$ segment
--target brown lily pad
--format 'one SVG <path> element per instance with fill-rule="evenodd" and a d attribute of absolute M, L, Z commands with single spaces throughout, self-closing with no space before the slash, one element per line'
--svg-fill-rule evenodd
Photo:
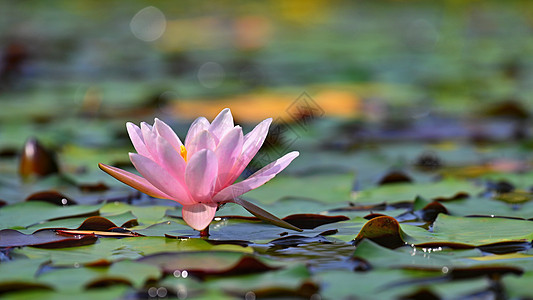
<path fill-rule="evenodd" d="M 406 244 L 404 237 L 406 235 L 401 229 L 399 224 L 397 220 L 391 217 L 387 216 L 379 216 L 368 221 L 363 227 L 353 241 L 354 244 L 358 244 L 361 240 L 365 239 L 369 239 L 382 246 L 386 247 L 390 249 L 394 249 L 402 246 Z"/>
<path fill-rule="evenodd" d="M 442 202 L 451 201 L 465 199 L 471 196 L 468 193 L 464 192 L 459 192 L 454 195 L 450 197 L 437 197 L 432 200 Z"/>
<path fill-rule="evenodd" d="M 410 176 L 409 176 L 405 173 L 401 171 L 392 171 L 384 175 L 377 183 L 379 185 L 393 184 L 400 183 L 409 183 L 413 182 L 413 181 Z"/>
<path fill-rule="evenodd" d="M 331 216 L 316 214 L 293 214 L 280 219 L 301 229 L 313 229 L 323 225 L 342 221 L 349 220 L 349 218 L 343 215 Z M 257 217 L 248 216 L 230 215 L 220 216 L 220 218 L 225 219 L 230 219 L 252 221 L 261 221 L 261 219 Z"/>
<path fill-rule="evenodd" d="M 134 219 L 127 221 L 120 226 L 117 226 L 115 223 L 104 217 L 98 216 L 91 216 L 86 219 L 78 228 L 70 228 L 62 227 L 46 228 L 40 229 L 35 232 L 46 230 L 55 230 L 72 231 L 76 230 L 81 231 L 112 231 L 119 232 L 119 229 L 126 230 L 126 228 L 132 227 L 138 225 L 137 219 Z"/>
<path fill-rule="evenodd" d="M 48 191 L 43 191 L 32 194 L 28 196 L 25 200 L 26 201 L 43 201 L 57 205 L 77 204 L 76 203 L 75 201 L 60 193 L 56 191 L 50 190 Z"/>
<path fill-rule="evenodd" d="M 142 236 L 142 235 L 124 228 L 126 224 L 127 225 L 135 224 L 138 222 L 136 220 L 132 220 L 125 222 L 120 228 L 114 223 L 106 218 L 98 216 L 93 216 L 86 219 L 79 227 L 75 229 L 61 228 L 51 228 L 41 229 L 35 232 L 51 230 L 55 230 L 59 234 L 66 236 L 79 235 L 94 235 L 106 237 L 131 237 Z"/>
<path fill-rule="evenodd" d="M 430 222 L 434 222 L 437 217 L 439 213 L 448 214 L 448 211 L 444 205 L 437 201 L 433 201 L 425 206 L 421 211 L 421 217 L 423 221 Z"/>
<path fill-rule="evenodd" d="M 78 188 L 83 192 L 101 192 L 106 191 L 110 189 L 107 185 L 101 182 L 97 182 L 99 183 L 86 183 L 78 184 Z"/>
<path fill-rule="evenodd" d="M 349 218 L 345 216 L 341 215 L 334 216 L 330 216 L 315 214 L 293 214 L 281 219 L 299 228 L 304 229 L 313 229 L 322 225 L 343 221 L 349 220 Z"/>
<path fill-rule="evenodd" d="M 19 168 L 19 173 L 24 179 L 32 176 L 36 176 L 40 177 L 56 173 L 59 173 L 59 169 L 55 153 L 50 150 L 45 148 L 36 138 L 29 138 L 25 144 L 21 156 Z"/>

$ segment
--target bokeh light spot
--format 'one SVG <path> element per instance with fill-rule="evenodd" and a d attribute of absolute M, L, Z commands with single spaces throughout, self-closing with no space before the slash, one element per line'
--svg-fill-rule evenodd
<path fill-rule="evenodd" d="M 162 11 L 157 8 L 153 6 L 149 6 L 142 9 L 134 15 L 130 23 L 130 29 L 134 36 L 141 40 L 146 42 L 150 42 L 154 41 L 158 39 L 162 36 L 166 29 L 166 18 Z"/>

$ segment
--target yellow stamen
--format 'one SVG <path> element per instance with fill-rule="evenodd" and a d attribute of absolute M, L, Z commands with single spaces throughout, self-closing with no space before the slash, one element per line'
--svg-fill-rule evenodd
<path fill-rule="evenodd" d="M 180 148 L 180 154 L 183 158 L 185 161 L 186 163 L 187 161 L 187 148 L 186 150 L 185 146 L 181 145 Z"/>

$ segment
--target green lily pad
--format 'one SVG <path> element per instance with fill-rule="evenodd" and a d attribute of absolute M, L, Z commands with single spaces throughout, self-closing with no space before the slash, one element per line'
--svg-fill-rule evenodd
<path fill-rule="evenodd" d="M 132 205 L 120 202 L 112 202 L 108 203 L 101 207 L 100 212 L 102 216 L 118 215 L 130 212 L 136 217 L 138 221 L 140 226 L 144 227 L 152 225 L 159 222 L 165 221 L 164 217 L 166 212 L 166 211 L 171 208 L 167 206 L 157 205 L 144 206 Z"/>
<path fill-rule="evenodd" d="M 412 202 L 418 197 L 429 199 L 440 198 L 450 198 L 460 193 L 466 193 L 473 196 L 478 194 L 484 189 L 467 181 L 449 179 L 433 183 L 414 184 L 410 183 L 392 184 L 373 188 L 360 191 L 355 194 L 355 203 L 359 204 L 386 203 L 390 204 L 400 202 Z"/>
<path fill-rule="evenodd" d="M 502 278 L 502 282 L 506 288 L 507 294 L 510 299 L 521 299 L 531 297 L 531 282 L 533 282 L 533 271 L 529 270 L 531 271 L 526 272 L 520 276 L 514 275 L 509 275 Z"/>
<path fill-rule="evenodd" d="M 404 239 L 408 244 L 423 245 L 427 244 L 433 246 L 439 245 L 444 246 L 447 244 L 457 244 L 472 247 L 504 242 L 517 242 L 530 241 L 533 237 L 533 223 L 529 221 L 498 218 L 489 218 L 457 217 L 439 214 L 433 225 L 433 233 L 416 226 L 400 223 L 400 228 L 405 234 Z M 340 231 L 333 237 L 346 241 L 353 240 L 367 222 L 367 220 L 355 217 L 354 219 L 321 226 L 314 230 L 321 230 L 330 229 L 334 226 Z"/>
<path fill-rule="evenodd" d="M 533 223 L 529 221 L 497 218 L 472 218 L 456 217 L 440 214 L 434 223 L 432 238 L 426 242 L 439 241 L 448 241 L 478 246 L 486 244 L 511 241 L 531 241 L 533 238 Z"/>
<path fill-rule="evenodd" d="M 35 277 L 38 271 L 44 264 L 48 262 L 48 259 L 44 258 L 40 258 L 38 259 L 19 259 L 12 261 L 2 262 L 0 265 L 0 292 L 4 292 L 35 289 L 42 290 L 52 289 L 52 286 L 48 284 L 35 281 Z"/>
<path fill-rule="evenodd" d="M 179 240 L 161 237 L 135 237 L 131 238 L 115 239 L 100 238 L 98 243 L 93 245 L 64 249 L 52 249 L 48 250 L 33 248 L 27 248 L 17 249 L 12 252 L 17 255 L 22 255 L 32 259 L 40 258 L 51 260 L 53 265 L 69 266 L 80 265 L 102 260 L 115 261 L 125 259 L 137 259 L 147 255 L 164 252 L 198 251 L 199 250 L 215 250 L 234 251 L 242 253 L 249 253 L 253 251 L 251 248 L 232 245 L 213 245 L 201 239 L 193 239 Z"/>
<path fill-rule="evenodd" d="M 427 290 L 438 297 L 442 297 L 448 299 L 476 293 L 486 290 L 490 287 L 490 281 L 484 278 L 459 281 L 453 281 L 441 280 L 438 272 L 434 272 L 411 270 L 376 270 L 371 272 L 326 271 L 317 276 L 320 281 L 323 288 L 321 292 L 322 297 L 330 299 L 343 299 L 350 296 L 365 299 L 396 299 L 416 293 L 421 289 Z M 346 282 L 356 282 L 357 285 L 347 285 Z M 433 276 L 434 281 L 427 280 Z"/>
<path fill-rule="evenodd" d="M 64 300 L 77 299 L 82 300 L 105 299 L 118 299 L 125 295 L 129 287 L 123 286 L 111 286 L 104 289 L 92 289 L 81 292 L 77 291 L 46 291 L 48 290 L 31 291 L 33 290 L 14 293 L 10 293 L 2 295 L 3 299 L 16 300 Z"/>
<path fill-rule="evenodd" d="M 25 202 L 8 205 L 0 208 L 0 228 L 23 229 L 37 223 L 44 221 L 68 217 L 95 215 L 104 204 L 92 205 L 80 205 L 58 206 L 47 202 L 35 201 L 30 202 Z"/>
<path fill-rule="evenodd" d="M 273 297 L 277 295 L 286 297 L 290 295 L 297 296 L 311 296 L 313 295 L 304 295 L 300 292 L 302 286 L 311 279 L 311 275 L 305 266 L 299 264 L 282 269 L 256 274 L 250 274 L 234 276 L 223 276 L 216 278 L 212 278 L 201 285 L 196 287 L 203 290 L 222 291 L 229 295 L 236 297 L 245 297 L 246 294 L 252 292 L 258 297 Z M 184 278 L 172 276 L 169 276 L 161 281 L 161 285 L 173 289 L 181 284 L 189 288 L 192 286 Z"/>
<path fill-rule="evenodd" d="M 379 268 L 411 268 L 412 266 L 423 267 L 436 270 L 440 270 L 444 267 L 450 269 L 454 266 L 467 265 L 458 260 L 460 258 L 481 257 L 483 253 L 478 249 L 463 250 L 450 250 L 434 248 L 435 249 L 424 249 L 413 247 L 404 247 L 393 250 L 383 247 L 369 240 L 363 240 L 357 247 L 353 254 L 353 257 L 361 258 L 369 262 L 372 267 Z"/>
<path fill-rule="evenodd" d="M 120 284 L 129 285 L 136 288 L 140 288 L 149 280 L 158 280 L 161 276 L 160 270 L 156 267 L 127 260 L 114 262 L 110 267 L 81 267 L 53 269 L 46 272 L 36 278 L 38 282 L 42 282 L 54 287 L 58 291 L 80 291 L 99 284 L 104 285 L 104 281 L 108 281 L 112 284 L 116 282 Z"/>
<path fill-rule="evenodd" d="M 132 229 L 133 231 L 146 236 L 166 236 L 164 235 L 179 236 L 194 235 L 195 231 L 188 226 L 174 221 L 166 221 L 160 223 L 154 224 L 145 228 L 140 227 L 136 227 Z"/>
<path fill-rule="evenodd" d="M 24 230 L 19 230 L 20 232 L 27 233 L 32 233 L 39 229 L 50 228 L 63 228 L 74 229 L 79 227 L 87 218 L 83 217 L 75 217 L 71 218 L 49 221 L 33 225 Z M 104 217 L 118 226 L 121 226 L 127 222 L 137 219 L 132 213 L 128 211 L 117 215 L 109 215 Z"/>
<path fill-rule="evenodd" d="M 346 203 L 351 200 L 350 195 L 354 177 L 352 174 L 325 174 L 321 175 L 312 175 L 300 177 L 277 176 L 266 184 L 245 194 L 243 198 L 249 198 L 255 200 L 261 204 L 270 204 L 286 197 L 306 198 L 316 200 L 325 203 Z"/>

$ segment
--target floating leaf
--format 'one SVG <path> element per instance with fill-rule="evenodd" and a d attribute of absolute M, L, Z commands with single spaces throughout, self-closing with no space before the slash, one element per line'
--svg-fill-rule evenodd
<path fill-rule="evenodd" d="M 73 291 L 60 291 L 38 290 L 25 289 L 19 292 L 3 295 L 3 299 L 16 300 L 49 300 L 66 299 L 64 300 L 73 299 L 82 300 L 105 299 L 119 299 L 125 295 L 130 287 L 122 286 L 111 286 L 104 289 L 94 289 L 86 290 L 81 293 L 77 290 Z"/>
<path fill-rule="evenodd" d="M 413 181 L 408 175 L 403 172 L 399 171 L 391 171 L 383 176 L 378 182 L 377 184 L 380 185 L 392 184 L 403 183 L 410 183 Z"/>
<path fill-rule="evenodd" d="M 361 230 L 354 240 L 355 245 L 364 239 L 369 239 L 385 247 L 393 249 L 399 247 L 404 246 L 406 243 L 407 236 L 401 229 L 399 224 L 394 218 L 387 216 L 378 216 L 380 217 L 373 218 L 366 223 Z"/>
<path fill-rule="evenodd" d="M 355 203 L 380 203 L 385 202 L 389 204 L 398 202 L 413 201 L 419 196 L 428 199 L 432 199 L 440 197 L 452 197 L 459 193 L 466 193 L 470 195 L 477 195 L 482 191 L 482 187 L 477 186 L 467 181 L 451 180 L 445 180 L 432 183 L 411 184 L 407 183 L 403 184 L 391 184 L 361 191 L 356 194 Z"/>
<path fill-rule="evenodd" d="M 513 275 L 509 275 L 502 278 L 502 282 L 506 289 L 507 294 L 509 298 L 514 299 L 527 299 L 527 297 L 531 297 L 531 283 L 533 279 L 533 271 L 529 271 L 519 276 Z"/>
<path fill-rule="evenodd" d="M 47 259 L 18 259 L 18 260 L 2 262 L 0 265 L 0 295 L 9 292 L 23 290 L 39 290 L 40 293 L 43 290 L 52 290 L 51 286 L 45 283 L 35 281 L 35 276 L 43 264 L 47 263 Z"/>
<path fill-rule="evenodd" d="M 148 256 L 139 259 L 138 262 L 155 266 L 159 268 L 167 274 L 175 274 L 175 272 L 181 272 L 185 271 L 189 274 L 201 279 L 210 276 L 226 276 L 259 273 L 279 269 L 279 267 L 270 266 L 259 260 L 251 256 L 247 256 L 236 252 L 214 251 L 203 251 L 199 252 L 167 253 L 161 253 Z"/>
<path fill-rule="evenodd" d="M 531 192 L 523 191 L 515 191 L 513 192 L 503 193 L 495 196 L 494 199 L 513 204 L 519 204 L 527 202 L 532 200 L 533 199 L 533 195 Z"/>
<path fill-rule="evenodd" d="M 28 227 L 24 230 L 18 230 L 24 233 L 32 233 L 38 230 L 45 229 L 77 229 L 87 220 L 92 218 L 96 218 L 95 220 L 101 220 L 99 218 L 106 219 L 108 222 L 102 220 L 102 221 L 107 223 L 110 227 L 110 223 L 120 225 L 120 227 L 130 228 L 138 225 L 136 218 L 131 212 L 126 212 L 121 214 L 115 215 L 109 215 L 105 217 L 101 217 L 95 216 L 87 218 L 83 217 L 76 217 L 60 219 L 59 220 L 47 221 Z M 112 228 L 105 225 L 101 227 L 105 227 Z"/>
<path fill-rule="evenodd" d="M 38 140 L 34 138 L 29 138 L 26 142 L 24 146 L 20 161 L 19 169 L 19 173 L 22 177 L 27 178 L 31 176 L 45 176 L 51 174 L 58 173 L 59 169 L 55 155 L 56 154 L 42 146 Z"/>
<path fill-rule="evenodd" d="M 110 286 L 117 284 L 124 284 L 139 288 L 143 286 L 146 281 L 151 280 L 156 280 L 161 277 L 161 273 L 158 268 L 153 267 L 149 265 L 137 263 L 133 261 L 124 260 L 124 261 L 115 262 L 111 266 L 105 267 L 61 268 L 53 268 L 42 274 L 37 277 L 37 282 L 42 282 L 54 287 L 58 291 L 81 291 L 85 289 L 105 284 Z"/>
<path fill-rule="evenodd" d="M 46 220 L 50 220 L 68 217 L 96 215 L 103 204 L 95 205 L 73 205 L 58 207 L 58 206 L 47 202 L 37 201 L 32 201 L 30 202 L 25 202 L 8 205 L 0 208 L 0 228 L 11 228 L 15 229 L 24 228 L 29 226 Z"/>
<path fill-rule="evenodd" d="M 50 203 L 57 205 L 65 205 L 70 204 L 68 205 L 76 204 L 76 202 L 62 194 L 56 191 L 50 190 L 52 191 L 43 191 L 35 193 L 31 195 L 26 198 L 26 201 L 42 201 Z"/>
<path fill-rule="evenodd" d="M 219 291 L 224 291 L 226 295 L 243 298 L 252 291 L 258 298 L 294 297 L 305 298 L 309 298 L 314 294 L 318 294 L 318 286 L 310 281 L 311 274 L 305 266 L 299 264 L 294 266 L 290 266 L 286 268 L 259 273 L 229 276 L 224 276 L 216 278 L 212 278 L 195 287 L 201 292 L 208 290 Z M 188 278 L 169 276 L 162 281 L 162 285 L 177 293 L 176 286 L 184 285 L 188 287 L 195 286 Z M 209 295 L 201 295 L 205 298 Z"/>
<path fill-rule="evenodd" d="M 312 199 L 325 203 L 345 203 L 349 202 L 354 178 L 353 174 L 338 174 L 334 175 L 329 174 L 325 175 L 314 175 L 299 177 L 278 176 L 274 178 L 266 185 L 258 189 L 253 190 L 245 194 L 245 196 L 253 199 L 257 199 L 259 203 L 269 204 L 286 197 L 292 197 Z"/>
<path fill-rule="evenodd" d="M 329 216 L 313 214 L 294 214 L 283 218 L 283 220 L 299 228 L 306 229 L 313 229 L 319 226 L 323 225 L 337 222 L 342 221 L 349 220 L 349 218 L 345 216 L 340 215 L 334 216 Z"/>
<path fill-rule="evenodd" d="M 144 206 L 132 205 L 120 202 L 112 202 L 104 205 L 100 210 L 101 216 L 117 215 L 129 212 L 133 214 L 137 219 L 141 226 L 146 227 L 160 222 L 164 220 L 165 214 L 167 210 L 172 209 L 169 206 L 157 205 Z"/>
<path fill-rule="evenodd" d="M 74 247 L 92 244 L 96 242 L 97 238 L 93 235 L 81 236 L 62 236 L 57 234 L 51 230 L 40 231 L 30 235 L 27 235 L 11 229 L 0 230 L 0 247 L 11 247 L 30 246 L 48 249 Z"/>
<path fill-rule="evenodd" d="M 232 245 L 213 245 L 201 239 L 191 239 L 179 240 L 162 237 L 127 237 L 120 239 L 99 239 L 98 243 L 91 245 L 66 249 L 54 249 L 50 250 L 31 248 L 13 249 L 13 255 L 21 255 L 33 259 L 45 258 L 51 260 L 53 265 L 68 266 L 87 264 L 102 260 L 114 261 L 126 259 L 137 259 L 147 255 L 164 252 L 205 251 L 232 251 L 242 253 L 250 253 L 254 251 L 251 248 Z"/>
<path fill-rule="evenodd" d="M 533 238 L 533 222 L 528 221 L 493 218 L 462 218 L 439 214 L 433 226 L 433 239 L 438 240 L 446 240 L 459 243 L 471 244 L 477 246 L 494 243 L 508 241 L 531 241 Z"/>

